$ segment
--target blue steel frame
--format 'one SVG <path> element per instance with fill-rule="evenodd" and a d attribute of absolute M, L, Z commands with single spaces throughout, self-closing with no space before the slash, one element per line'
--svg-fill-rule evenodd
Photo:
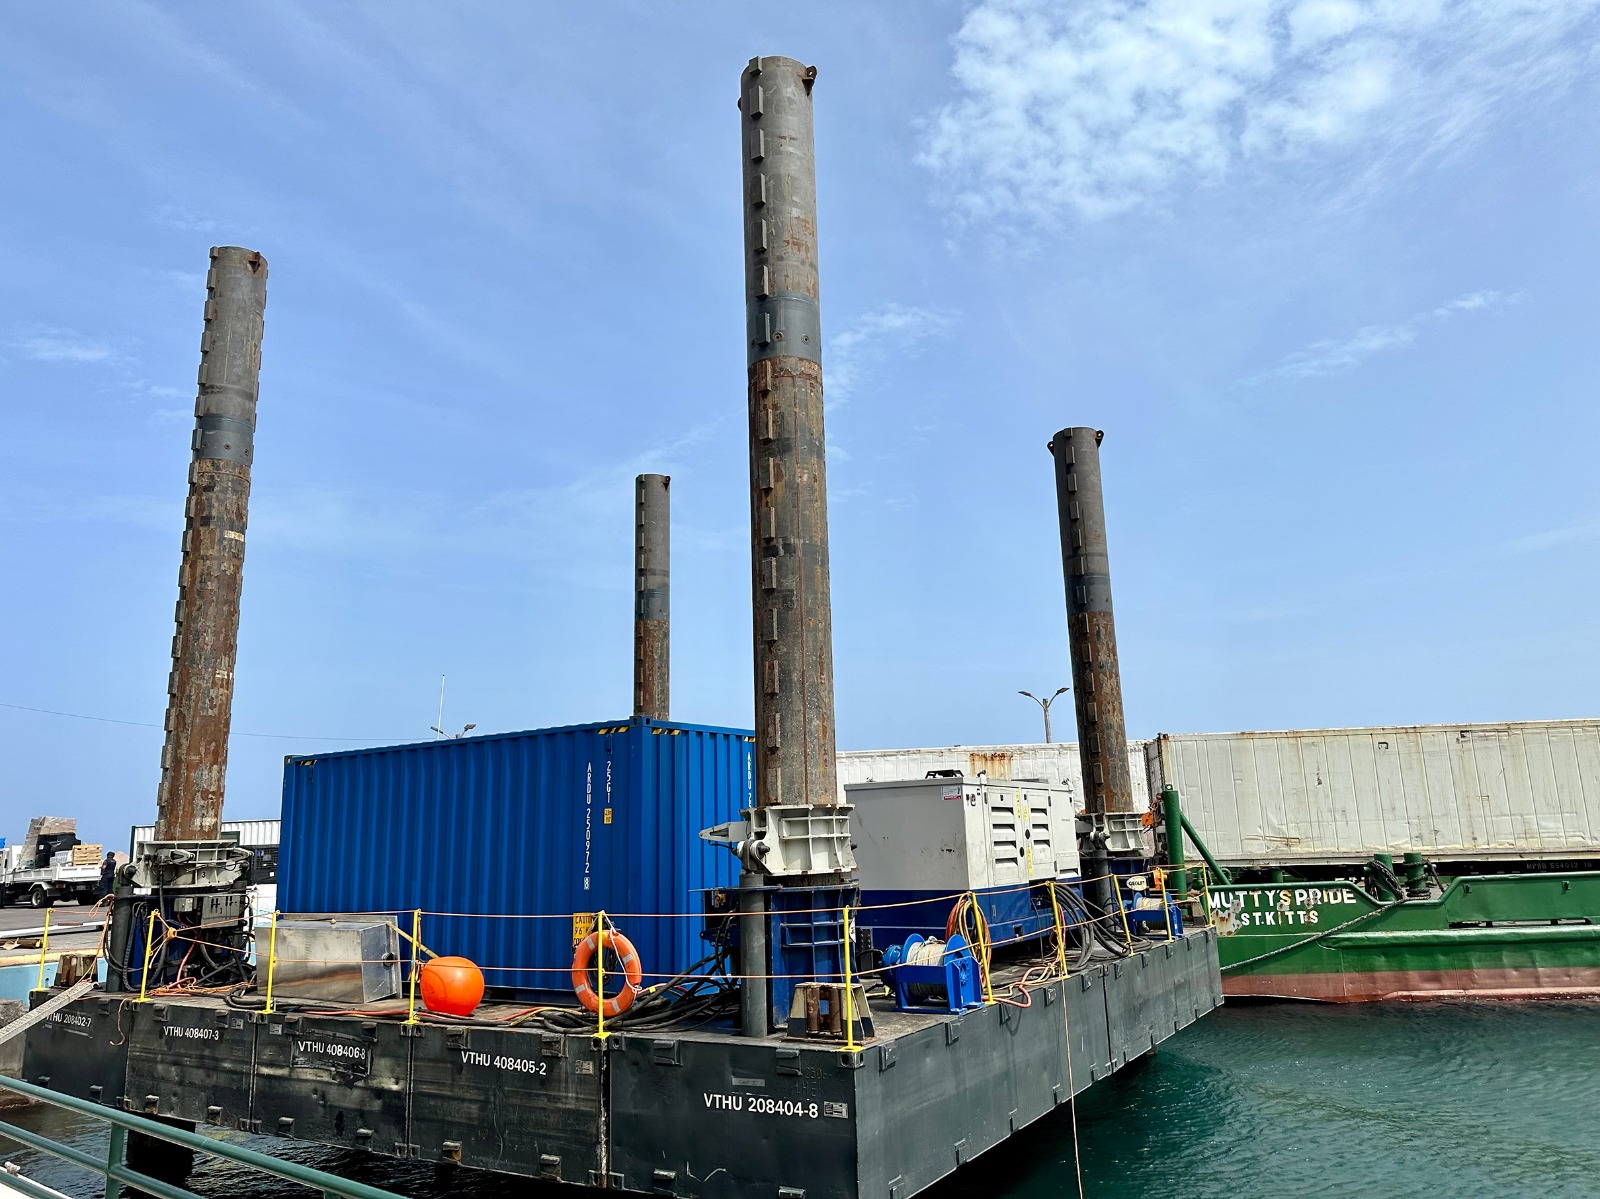
<path fill-rule="evenodd" d="M 797 983 L 808 981 L 842 981 L 844 977 L 844 907 L 852 908 L 852 923 L 861 898 L 856 885 L 811 888 L 794 886 L 769 887 L 762 890 L 769 900 L 768 953 L 772 978 L 769 993 L 773 1025 L 781 1028 L 788 1022 Z"/>

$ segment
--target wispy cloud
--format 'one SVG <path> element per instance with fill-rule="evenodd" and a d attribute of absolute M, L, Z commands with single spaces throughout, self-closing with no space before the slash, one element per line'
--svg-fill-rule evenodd
<path fill-rule="evenodd" d="M 173 205 L 161 205 L 149 215 L 152 223 L 171 229 L 184 232 L 209 233 L 214 232 L 218 227 L 218 223 L 213 219 L 185 206 Z"/>
<path fill-rule="evenodd" d="M 122 356 L 108 343 L 70 331 L 58 329 L 33 329 L 10 338 L 7 346 L 25 358 L 37 362 L 73 364 L 118 362 Z"/>
<path fill-rule="evenodd" d="M 1522 292 L 1508 293 L 1478 289 L 1420 313 L 1399 324 L 1363 326 L 1346 338 L 1319 340 L 1286 356 L 1277 367 L 1242 380 L 1248 386 L 1276 379 L 1298 380 L 1322 377 L 1347 371 L 1374 355 L 1410 346 L 1427 326 L 1448 320 L 1460 314 L 1481 311 L 1497 305 L 1522 302 L 1527 296 Z"/>
<path fill-rule="evenodd" d="M 707 444 L 737 434 L 743 416 L 735 409 L 686 430 L 677 438 L 621 460 L 598 465 L 539 486 L 480 493 L 399 485 L 358 490 L 328 487 L 302 487 L 261 494 L 253 501 L 251 535 L 254 540 L 303 553 L 393 564 L 404 570 L 440 554 L 527 564 L 543 582 L 606 591 L 630 588 L 628 572 L 615 569 L 617 543 L 630 540 L 635 475 L 645 471 L 673 474 L 693 468 Z M 683 530 L 686 535 L 706 545 L 698 530 Z"/>
<path fill-rule="evenodd" d="M 128 337 L 107 338 L 54 327 L 24 326 L 0 342 L 4 350 L 24 360 L 73 371 L 81 368 L 92 373 L 94 393 L 118 405 L 149 406 L 148 419 L 158 424 L 181 423 L 192 420 L 194 390 L 154 383 L 145 374 L 146 366 L 135 352 L 141 343 Z M 191 401 L 183 406 L 173 406 L 179 400 Z"/>
<path fill-rule="evenodd" d="M 941 175 L 951 202 L 964 214 L 1045 220 L 1105 217 L 1157 201 L 1184 185 L 1215 183 L 1247 166 L 1265 167 L 1359 151 L 1366 165 L 1388 161 L 1401 165 L 1462 142 L 1516 95 L 1561 89 L 1594 63 L 1590 44 L 1600 8 L 1593 0 L 1073 0 L 982 0 L 953 37 L 959 98 L 935 114 L 921 160 Z"/>
<path fill-rule="evenodd" d="M 1508 548 L 1513 552 L 1525 553 L 1538 552 L 1569 545 L 1579 544 L 1600 540 L 1600 513 L 1574 523 L 1525 536 L 1512 541 Z"/>
<path fill-rule="evenodd" d="M 143 530 L 171 531 L 182 527 L 183 517 L 181 505 L 175 505 L 169 497 L 116 494 L 63 496 L 55 492 L 7 491 L 4 504 L 0 504 L 0 520 L 15 524 L 82 522 L 101 526 L 110 524 L 134 527 Z"/>
<path fill-rule="evenodd" d="M 826 347 L 827 397 L 830 409 L 837 407 L 853 398 L 865 381 L 889 358 L 906 355 L 921 343 L 946 331 L 950 326 L 952 318 L 944 313 L 918 307 L 889 304 L 865 314 L 846 330 L 829 339 Z"/>

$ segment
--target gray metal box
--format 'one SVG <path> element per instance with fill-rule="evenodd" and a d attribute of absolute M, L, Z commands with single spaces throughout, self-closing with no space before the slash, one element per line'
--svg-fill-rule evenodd
<path fill-rule="evenodd" d="M 272 976 L 274 995 L 360 1004 L 396 997 L 401 991 L 401 966 L 397 925 L 380 917 L 299 917 L 278 922 L 274 936 Z"/>
<path fill-rule="evenodd" d="M 847 795 L 855 807 L 851 824 L 862 886 L 873 891 L 933 891 L 946 893 L 997 888 L 1078 874 L 1079 864 L 1069 791 L 1061 786 L 1036 782 L 942 777 L 849 785 Z"/>

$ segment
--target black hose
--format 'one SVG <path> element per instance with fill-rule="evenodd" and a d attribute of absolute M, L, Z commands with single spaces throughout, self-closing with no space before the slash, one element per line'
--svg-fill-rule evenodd
<path fill-rule="evenodd" d="M 1113 957 L 1125 957 L 1137 950 L 1149 947 L 1152 943 L 1145 938 L 1135 937 L 1131 946 L 1119 936 L 1112 924 L 1112 917 L 1088 899 L 1072 889 L 1058 885 L 1057 892 L 1062 903 L 1092 934 L 1092 941 Z"/>

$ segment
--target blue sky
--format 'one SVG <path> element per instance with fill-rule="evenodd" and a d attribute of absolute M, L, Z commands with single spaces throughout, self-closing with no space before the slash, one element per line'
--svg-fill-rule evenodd
<path fill-rule="evenodd" d="M 751 4 L 235 4 L 6 5 L 0 12 L 0 517 L 5 555 L 0 702 L 132 722 L 115 725 L 0 707 L 2 835 L 39 811 L 79 815 L 89 836 L 122 844 L 127 823 L 152 813 L 167 672 L 206 257 L 213 243 L 259 248 L 271 268 L 227 811 L 240 818 L 275 814 L 283 754 L 426 736 L 447 674 L 446 722 L 489 731 L 613 718 L 630 706 L 631 479 L 645 469 L 674 476 L 673 715 L 740 726 L 752 719 L 736 81 L 750 55 L 783 53 L 815 64 L 840 748 L 1035 740 L 1039 714 L 1016 689 L 1054 689 L 1069 677 L 1048 437 L 1066 424 L 1101 426 L 1115 589 L 1131 733 L 1594 716 L 1600 535 L 1598 253 L 1600 10 L 1592 0 L 1146 0 Z"/>

